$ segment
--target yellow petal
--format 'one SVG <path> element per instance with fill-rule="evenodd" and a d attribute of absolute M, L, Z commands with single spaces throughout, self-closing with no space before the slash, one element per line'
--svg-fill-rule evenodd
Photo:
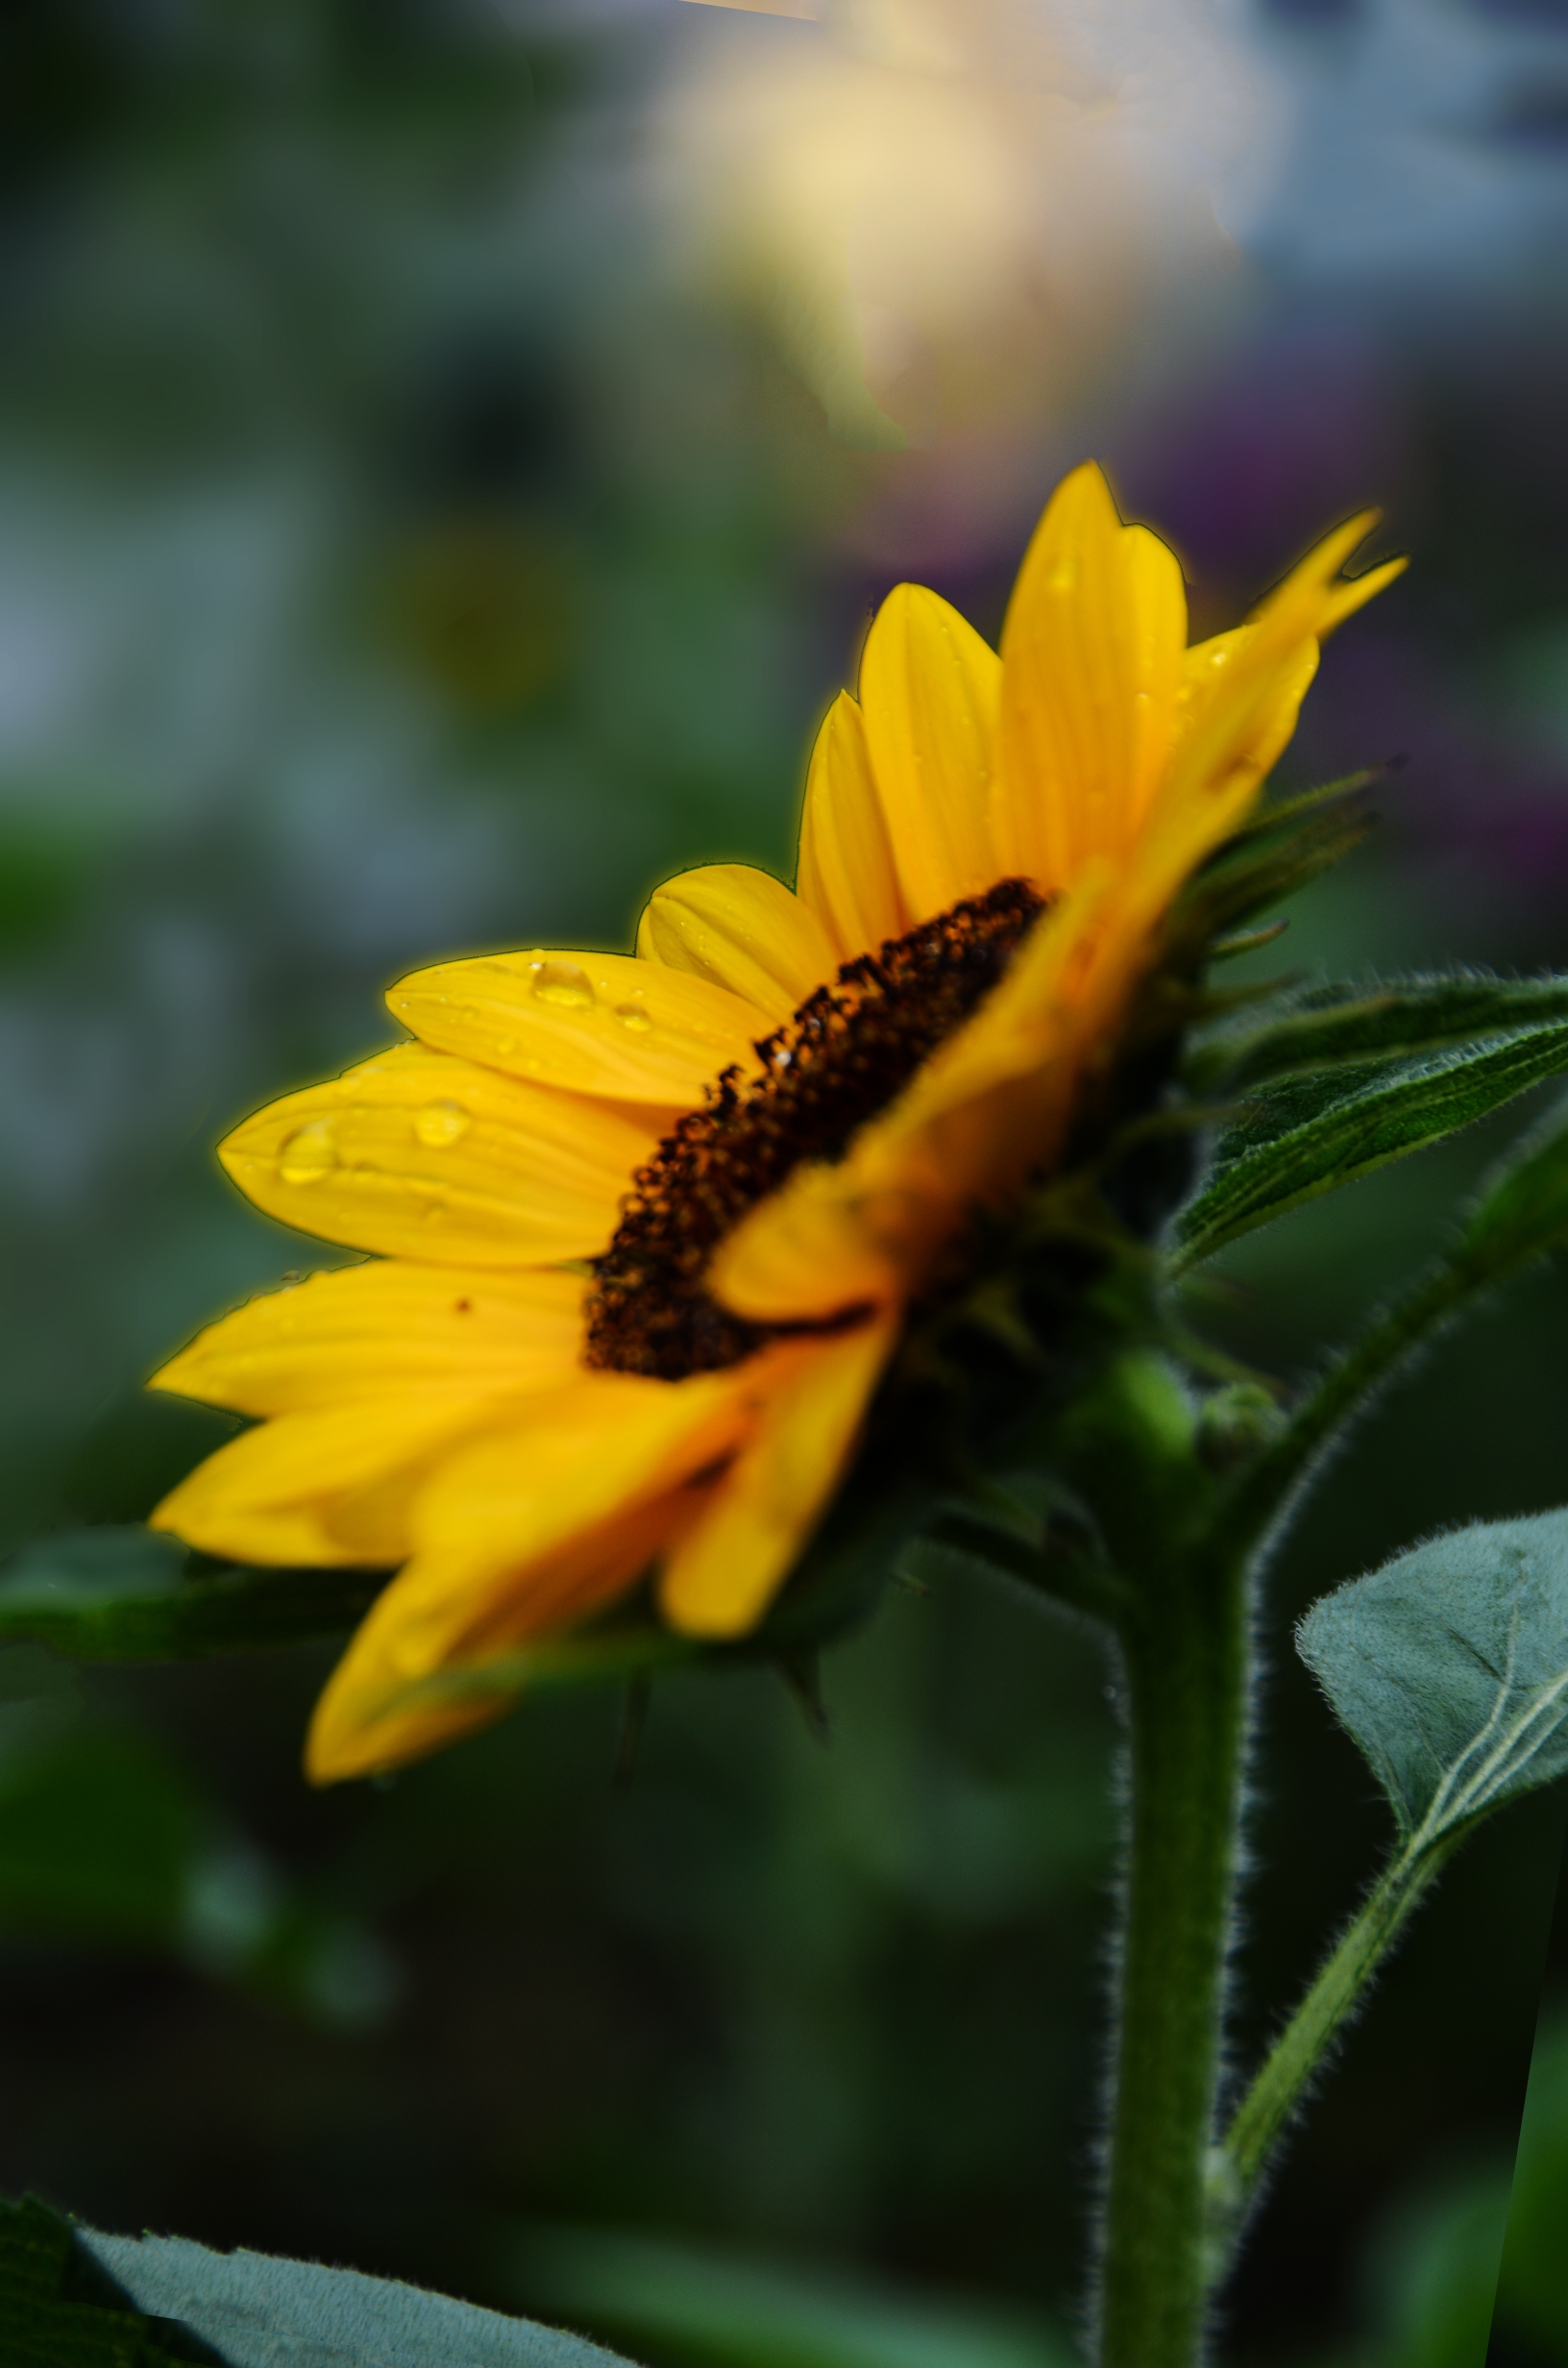
<path fill-rule="evenodd" d="M 796 1169 L 782 1188 L 745 1217 L 716 1251 L 708 1274 L 708 1287 L 725 1305 L 755 1321 L 779 1323 L 824 1321 L 859 1307 L 874 1308 L 903 1295 L 910 1261 L 905 1252 L 909 1232 L 919 1223 L 921 1208 L 896 1188 L 879 1196 L 874 1217 L 867 1210 L 868 1194 L 845 1164 L 810 1163 Z"/>
<path fill-rule="evenodd" d="M 895 1320 L 886 1316 L 855 1329 L 773 1350 L 757 1363 L 772 1366 L 756 1431 L 712 1492 L 704 1510 L 668 1550 L 658 1590 L 661 1608 L 671 1625 L 689 1635 L 730 1638 L 752 1628 L 793 1567 L 850 1460 L 865 1412 L 895 1338 Z"/>
<path fill-rule="evenodd" d="M 425 1047 L 400 1046 L 334 1079 L 276 1102 L 240 1125 L 219 1148 L 223 1164 L 238 1187 L 265 1212 L 297 1229 L 354 1246 L 440 1263 L 502 1267 L 540 1265 L 593 1255 L 604 1247 L 617 1222 L 619 1202 L 671 1120 L 668 1114 L 609 1107 L 527 1085 Z"/>
<path fill-rule="evenodd" d="M 846 693 L 841 693 L 828 710 L 812 752 L 802 814 L 797 882 L 799 898 L 821 920 L 840 961 L 850 960 L 908 932 L 916 920 L 903 900 L 888 827 L 871 766 L 862 710 Z"/>
<path fill-rule="evenodd" d="M 541 1085 L 662 1108 L 697 1106 L 707 1084 L 730 1063 L 750 1063 L 753 1042 L 772 1025 L 770 1013 L 709 980 L 630 956 L 532 950 L 441 964 L 403 979 L 385 998 L 392 1014 L 427 1044 Z"/>
<path fill-rule="evenodd" d="M 1005 622 L 998 750 L 997 839 L 1007 852 L 1006 871 L 1030 877 L 1048 895 L 1072 884 L 1093 859 L 1125 853 L 1148 807 L 1170 749 L 1186 638 L 1186 603 L 1180 568 L 1173 555 L 1144 529 L 1122 527 L 1099 469 L 1089 463 L 1064 481 L 1045 510 L 1020 570 Z"/>
<path fill-rule="evenodd" d="M 1005 875 L 991 831 L 991 787 L 1002 662 L 960 614 L 935 593 L 906 584 L 896 587 L 880 606 L 870 631 L 860 666 L 860 701 L 872 770 L 909 926 L 943 912 L 964 898 L 984 892 Z"/>
<path fill-rule="evenodd" d="M 316 1781 L 327 1781 L 429 1747 L 417 1739 L 434 1714 L 431 1741 L 441 1739 L 441 1713 L 399 1710 L 403 1692 L 444 1667 L 478 1662 L 544 1629 L 584 1616 L 636 1579 L 662 1542 L 691 1518 L 699 1499 L 690 1485 L 733 1449 L 753 1418 L 744 1383 L 728 1372 L 673 1384 L 616 1374 L 588 1375 L 521 1417 L 474 1436 L 431 1477 L 415 1509 L 415 1559 L 375 1604 L 320 1701 L 306 1763 Z"/>
<path fill-rule="evenodd" d="M 1161 802 L 1175 806 L 1207 794 L 1240 806 L 1286 742 L 1315 664 L 1315 648 L 1324 636 L 1402 572 L 1406 561 L 1398 558 L 1347 581 L 1338 570 L 1377 522 L 1377 512 L 1366 512 L 1346 523 L 1311 552 L 1242 628 L 1197 647 L 1187 654 L 1179 731 Z"/>
<path fill-rule="evenodd" d="M 357 1402 L 458 1395 L 472 1400 L 574 1379 L 580 1369 L 585 1284 L 579 1276 L 550 1270 L 512 1272 L 429 1266 L 395 1260 L 341 1269 L 257 1297 L 209 1327 L 154 1376 L 149 1386 L 256 1416 L 276 1416 Z"/>
<path fill-rule="evenodd" d="M 732 1447 L 747 1418 L 746 1386 L 736 1369 L 674 1383 L 615 1372 L 588 1372 L 474 1440 L 445 1464 L 422 1496 L 415 1523 L 419 1554 L 438 1556 L 449 1583 L 463 1571 L 471 1581 L 453 1595 L 435 1590 L 418 1611 L 405 1601 L 399 1637 L 410 1666 L 428 1666 L 455 1643 L 487 1637 L 497 1616 L 508 1627 L 528 1609 L 528 1568 L 565 1542 L 641 1502 L 680 1485 Z"/>
<path fill-rule="evenodd" d="M 363 1623 L 317 1703 L 306 1740 L 306 1770 L 312 1783 L 324 1785 L 386 1770 L 419 1758 L 493 1722 L 512 1706 L 508 1690 L 439 1696 L 440 1669 L 410 1678 L 395 1650 L 403 1591 L 439 1585 L 439 1565 L 431 1555 L 395 1580 Z M 699 1492 L 689 1489 L 645 1504 L 566 1542 L 535 1567 L 533 1577 L 543 1598 L 565 1604 L 580 1619 L 633 1587 L 681 1522 L 690 1517 Z M 475 1665 L 527 1640 L 527 1625 L 511 1637 L 500 1625 Z"/>
<path fill-rule="evenodd" d="M 978 1205 L 1003 1200 L 1061 1142 L 1082 1073 L 1107 1036 L 1107 1014 L 1132 975 L 1115 919 L 1110 868 L 1104 867 L 1038 922 L 991 997 L 920 1071 L 903 1095 L 861 1129 L 841 1161 L 799 1168 L 779 1192 L 744 1218 L 714 1257 L 710 1286 L 726 1304 L 756 1320 L 819 1320 L 853 1306 L 907 1297 L 919 1288 L 934 1254 Z"/>
<path fill-rule="evenodd" d="M 744 998 L 777 1024 L 787 1021 L 818 987 L 834 977 L 839 960 L 822 924 L 808 905 L 767 873 L 741 865 L 713 865 L 686 872 L 658 888 L 642 915 L 637 940 L 638 957 L 697 975 Z"/>
<path fill-rule="evenodd" d="M 389 1399 L 282 1416 L 241 1435 L 214 1453 L 162 1500 L 150 1518 L 152 1527 L 172 1532 L 203 1551 L 247 1563 L 333 1566 L 396 1563 L 409 1551 L 408 1504 L 440 1446 L 483 1416 L 484 1400 L 451 1398 Z"/>

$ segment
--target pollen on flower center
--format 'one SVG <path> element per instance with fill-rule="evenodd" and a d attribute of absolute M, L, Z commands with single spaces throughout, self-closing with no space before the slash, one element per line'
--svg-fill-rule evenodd
<path fill-rule="evenodd" d="M 1027 881 L 1009 878 L 841 969 L 834 983 L 819 988 L 783 1026 L 754 1046 L 761 1068 L 748 1077 L 735 1065 L 710 1085 L 705 1105 L 686 1115 L 636 1176 L 610 1246 L 598 1262 L 588 1307 L 586 1360 L 591 1367 L 674 1379 L 736 1364 L 780 1329 L 752 1323 L 724 1309 L 703 1286 L 716 1246 L 752 1206 L 778 1189 L 801 1162 L 839 1159 L 861 1125 L 892 1101 L 942 1042 L 970 1015 L 1000 976 L 1010 955 L 1044 904 Z"/>

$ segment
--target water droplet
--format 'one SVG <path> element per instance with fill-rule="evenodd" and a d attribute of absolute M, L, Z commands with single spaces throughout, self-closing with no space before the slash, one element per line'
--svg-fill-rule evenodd
<path fill-rule="evenodd" d="M 472 1115 L 460 1105 L 449 1100 L 430 1102 L 418 1111 L 413 1122 L 414 1134 L 422 1145 L 436 1147 L 455 1143 L 473 1124 Z"/>
<path fill-rule="evenodd" d="M 1077 556 L 1068 555 L 1062 557 L 1053 569 L 1048 580 L 1049 589 L 1054 592 L 1064 594 L 1076 590 L 1079 578 L 1079 570 Z"/>
<path fill-rule="evenodd" d="M 280 1158 L 280 1176 L 286 1186 L 303 1187 L 317 1182 L 338 1164 L 338 1152 L 333 1139 L 334 1122 L 328 1117 L 306 1122 L 287 1137 L 282 1147 Z"/>
<path fill-rule="evenodd" d="M 533 994 L 539 999 L 557 1007 L 579 1009 L 590 1007 L 595 1001 L 594 990 L 586 973 L 573 963 L 545 961 L 530 965 L 534 974 Z"/>
<path fill-rule="evenodd" d="M 651 1017 L 642 1005 L 634 1001 L 622 1004 L 616 1007 L 616 1017 L 629 1029 L 635 1032 L 646 1032 L 651 1029 L 653 1023 Z"/>

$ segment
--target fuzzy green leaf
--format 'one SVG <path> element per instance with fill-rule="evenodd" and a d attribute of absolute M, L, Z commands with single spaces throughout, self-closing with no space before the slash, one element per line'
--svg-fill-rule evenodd
<path fill-rule="evenodd" d="M 10 2368 L 170 2368 L 199 2360 L 225 2368 L 625 2368 L 617 2356 L 579 2336 L 387 2280 L 245 2252 L 219 2255 L 185 2239 L 103 2235 L 30 2198 L 17 2206 L 0 2201 L 0 2353 Z"/>
<path fill-rule="evenodd" d="M 1188 1082 L 1202 1095 L 1236 1093 L 1283 1074 L 1374 1058 L 1429 1051 L 1447 1045 L 1534 1029 L 1568 1018 L 1568 976 L 1511 981 L 1477 970 L 1373 983 L 1335 982 L 1293 991 L 1239 1024 L 1212 1032 L 1199 1043 L 1188 1065 Z"/>
<path fill-rule="evenodd" d="M 1188 1267 L 1247 1232 L 1303 1203 L 1461 1130 L 1531 1087 L 1568 1069 L 1568 1021 L 1553 1021 L 1444 1050 L 1404 1057 L 1355 1060 L 1284 1074 L 1252 1098 L 1237 1118 L 1220 1132 L 1204 1186 L 1177 1218 L 1178 1264 Z"/>
<path fill-rule="evenodd" d="M 1568 1771 L 1568 1509 L 1518 1520 L 1474 1525 L 1431 1541 L 1317 1602 L 1297 1628 L 1297 1648 L 1389 1797 L 1402 1838 L 1411 1851 L 1426 1851 L 1507 1801 Z"/>
<path fill-rule="evenodd" d="M 137 1527 L 65 1532 L 28 1548 L 0 1573 L 0 1642 L 37 1642 L 74 1659 L 144 1661 L 187 1658 L 225 1650 L 267 1647 L 345 1633 L 356 1623 L 385 1581 L 386 1573 L 337 1569 L 187 1569 L 187 1551 L 176 1542 Z"/>

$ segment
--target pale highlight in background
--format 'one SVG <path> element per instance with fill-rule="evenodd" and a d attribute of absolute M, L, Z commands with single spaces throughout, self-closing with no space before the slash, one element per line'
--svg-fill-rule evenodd
<path fill-rule="evenodd" d="M 817 19 L 821 12 L 813 0 L 696 0 L 696 4 L 728 8 L 739 12 L 808 19 Z"/>
<path fill-rule="evenodd" d="M 1229 233 L 1261 183 L 1278 118 L 1272 86 L 1197 1 L 1164 0 L 817 0 L 818 25 L 763 22 L 784 10 L 703 6 L 657 115 L 654 146 L 682 267 L 712 289 L 757 304 L 846 439 L 928 444 L 1061 412 L 1154 320 L 1176 326 L 1188 291 L 1236 253 Z"/>

